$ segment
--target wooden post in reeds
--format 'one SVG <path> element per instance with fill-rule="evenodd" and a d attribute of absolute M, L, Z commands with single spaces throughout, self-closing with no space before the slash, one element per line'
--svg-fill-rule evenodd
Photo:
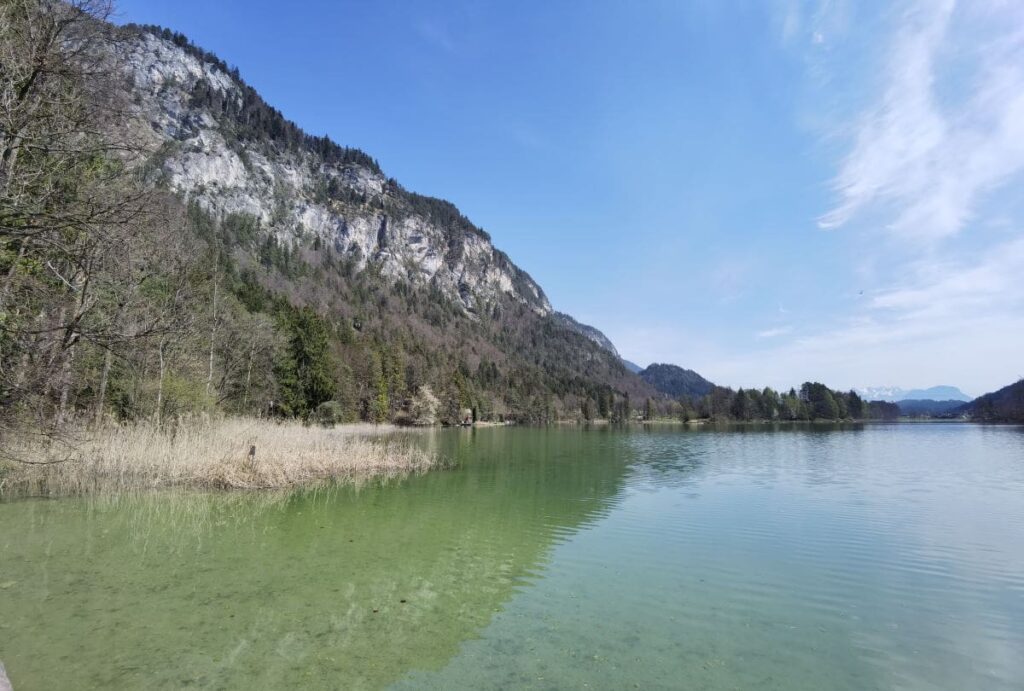
<path fill-rule="evenodd" d="M 256 448 L 255 444 L 251 444 L 247 456 L 247 460 L 249 467 L 250 471 L 255 473 L 256 469 L 256 463 L 255 459 L 256 453 Z"/>

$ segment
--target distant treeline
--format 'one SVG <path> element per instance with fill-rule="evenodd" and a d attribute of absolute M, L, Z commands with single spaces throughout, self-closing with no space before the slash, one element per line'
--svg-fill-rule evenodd
<path fill-rule="evenodd" d="M 646 401 L 640 416 L 648 420 L 670 417 L 682 420 L 707 419 L 722 421 L 896 420 L 901 415 L 897 404 L 881 401 L 865 401 L 854 391 L 844 392 L 831 390 L 822 383 L 806 382 L 800 388 L 781 393 L 769 387 L 762 389 L 737 389 L 715 386 L 711 392 L 701 397 L 686 397 L 666 403 L 651 398 Z"/>

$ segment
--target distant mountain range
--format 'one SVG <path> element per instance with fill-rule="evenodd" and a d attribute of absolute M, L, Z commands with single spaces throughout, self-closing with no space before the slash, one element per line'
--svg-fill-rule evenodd
<path fill-rule="evenodd" d="M 927 389 L 905 391 L 898 389 L 861 389 L 863 396 L 876 396 L 899 397 L 894 402 L 898 405 L 901 416 L 909 417 L 968 418 L 980 422 L 1024 422 L 1024 378 L 998 390 L 970 400 L 957 387 L 945 386 L 938 386 Z M 884 398 L 878 398 L 874 400 L 887 400 Z"/>
<path fill-rule="evenodd" d="M 910 400 L 919 401 L 925 400 L 934 401 L 956 401 L 967 402 L 973 399 L 955 386 L 940 385 L 924 389 L 917 389 L 905 390 L 898 387 L 869 387 L 856 389 L 857 393 L 867 400 L 876 400 L 890 402 L 897 402 Z"/>
<path fill-rule="evenodd" d="M 903 399 L 897 402 L 901 415 L 908 417 L 930 417 L 949 416 L 965 406 L 965 402 L 958 400 Z"/>

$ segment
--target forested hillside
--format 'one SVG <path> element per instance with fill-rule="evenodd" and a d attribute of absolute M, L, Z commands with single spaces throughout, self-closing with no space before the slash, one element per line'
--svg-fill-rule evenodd
<path fill-rule="evenodd" d="M 639 372 L 639 376 L 658 391 L 673 398 L 697 399 L 710 393 L 715 388 L 712 383 L 694 371 L 669 364 L 653 364 Z"/>
<path fill-rule="evenodd" d="M 268 104 L 223 61 L 166 28 L 111 25 L 104 0 L 57 3 L 17 0 L 0 5 L 0 48 L 5 68 L 0 78 L 0 424 L 28 426 L 46 435 L 103 421 L 170 420 L 182 415 L 213 413 L 424 424 L 472 419 L 545 423 L 556 419 L 709 418 L 724 419 L 838 419 L 870 416 L 857 395 L 833 393 L 816 384 L 788 393 L 718 388 L 692 370 L 654 364 L 638 376 L 628 369 L 603 333 L 553 310 L 541 287 L 492 244 L 489 236 L 446 201 L 415 194 L 387 176 L 372 155 L 305 132 Z"/>
<path fill-rule="evenodd" d="M 541 422 L 624 405 L 658 393 L 629 371 L 587 329 L 554 313 L 541 288 L 450 203 L 412 193 L 385 175 L 372 156 L 307 134 L 270 106 L 225 63 L 166 29 L 110 25 L 106 3 L 88 0 L 67 4 L 19 0 L 0 7 L 0 50 L 3 54 L 0 191 L 0 400 L 6 425 L 29 420 L 41 429 L 59 429 L 73 421 L 155 419 L 212 411 L 349 420 L 429 422 L 461 420 L 464 409 L 476 418 Z"/>
<path fill-rule="evenodd" d="M 1024 422 L 1024 378 L 997 391 L 986 394 L 965 405 L 961 410 L 976 420 L 990 422 Z"/>

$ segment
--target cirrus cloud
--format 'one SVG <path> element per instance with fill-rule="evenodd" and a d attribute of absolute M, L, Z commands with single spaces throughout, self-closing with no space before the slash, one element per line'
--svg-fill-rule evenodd
<path fill-rule="evenodd" d="M 837 205 L 818 221 L 823 228 L 843 227 L 864 211 L 879 210 L 892 234 L 911 241 L 935 241 L 958 234 L 976 214 L 980 200 L 1024 171 L 1024 5 L 1017 3 L 995 3 L 959 9 L 953 0 L 917 3 L 906 10 L 886 63 L 882 96 L 860 116 L 854 126 L 853 148 L 842 162 L 832 185 L 839 198 Z"/>

